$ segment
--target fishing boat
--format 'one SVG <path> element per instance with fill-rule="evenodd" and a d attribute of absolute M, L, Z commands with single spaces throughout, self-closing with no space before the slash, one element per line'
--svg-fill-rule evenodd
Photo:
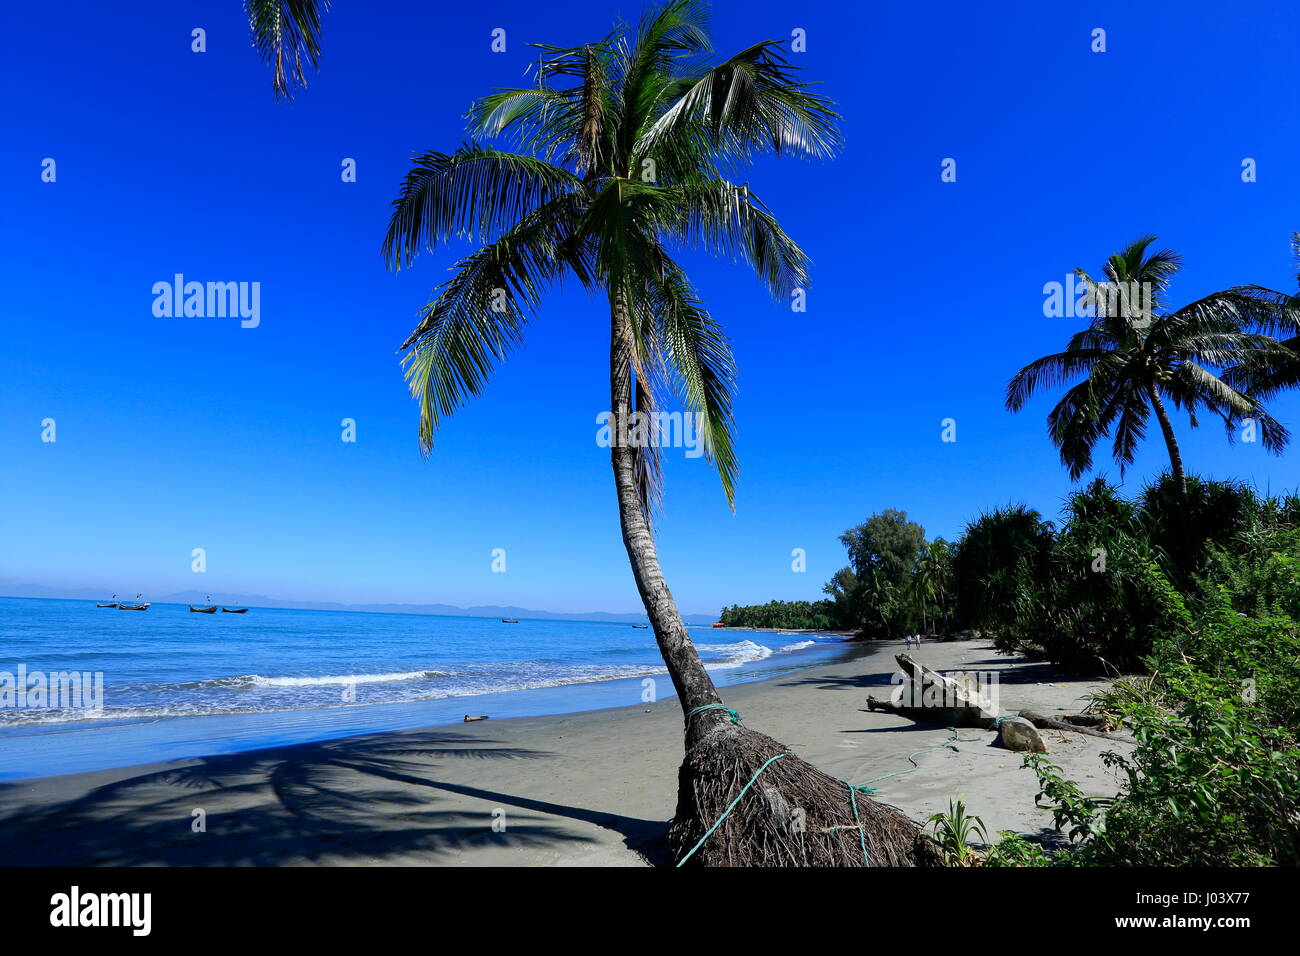
<path fill-rule="evenodd" d="M 646 624 L 633 624 L 632 627 L 636 629 L 648 629 L 650 625 Z"/>
<path fill-rule="evenodd" d="M 720 621 L 714 622 L 711 626 L 714 628 L 723 628 L 727 626 L 724 622 Z"/>
<path fill-rule="evenodd" d="M 118 608 L 118 603 L 116 600 L 116 596 L 115 594 L 111 596 L 110 602 L 97 602 L 96 607 L 99 608 Z"/>
<path fill-rule="evenodd" d="M 224 606 L 220 609 L 223 613 L 246 614 L 249 608 L 229 608 Z"/>
<path fill-rule="evenodd" d="M 217 612 L 217 605 L 203 606 L 196 606 L 190 603 L 189 608 L 190 612 L 210 614 Z M 205 596 L 205 600 L 210 600 L 210 596 Z"/>
<path fill-rule="evenodd" d="M 149 602 L 139 603 L 139 600 L 142 595 L 138 593 L 134 600 L 138 603 L 128 604 L 124 602 L 119 603 L 118 608 L 123 610 L 144 611 L 151 606 Z"/>
<path fill-rule="evenodd" d="M 511 624 L 515 624 L 519 623 L 519 619 L 508 619 L 502 618 L 501 623 Z"/>

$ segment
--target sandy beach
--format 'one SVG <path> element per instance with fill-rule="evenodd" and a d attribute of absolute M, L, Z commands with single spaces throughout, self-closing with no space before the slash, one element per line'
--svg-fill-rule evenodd
<path fill-rule="evenodd" d="M 646 705 L 558 716 L 505 719 L 370 735 L 259 751 L 7 783 L 0 788 L 0 862 L 10 865 L 266 865 L 641 866 L 664 861 L 663 831 L 674 810 L 677 767 L 681 758 L 681 714 L 675 698 Z M 901 641 L 872 643 L 844 661 L 726 690 L 725 697 L 751 727 L 773 736 L 829 774 L 858 783 L 912 768 L 907 755 L 953 741 L 949 730 L 866 709 L 865 695 L 887 696 Z M 1050 825 L 1050 814 L 1035 808 L 1036 780 L 1017 754 L 992 746 L 994 732 L 962 728 L 955 747 L 918 755 L 919 770 L 877 781 L 877 797 L 921 822 L 959 797 L 990 829 L 1037 833 Z M 1046 714 L 1080 709 L 1103 681 L 1070 679 L 1045 664 L 998 656 L 986 640 L 924 644 L 913 655 L 935 669 L 997 671 L 1003 714 L 1029 707 Z M 1092 794 L 1114 793 L 1100 754 L 1121 745 L 1085 736 L 1044 731 L 1051 758 Z"/>

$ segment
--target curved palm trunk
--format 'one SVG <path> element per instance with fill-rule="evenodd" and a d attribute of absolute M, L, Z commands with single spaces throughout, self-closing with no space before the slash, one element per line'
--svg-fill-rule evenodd
<path fill-rule="evenodd" d="M 1178 496 L 1184 502 L 1187 498 L 1187 483 L 1182 459 L 1170 418 L 1154 384 L 1148 384 L 1148 393 L 1161 428 L 1167 447 L 1171 463 L 1172 474 Z"/>
<path fill-rule="evenodd" d="M 622 536 L 640 596 L 685 715 L 695 708 L 722 701 L 689 636 L 662 572 L 652 534 L 643 511 L 635 477 L 635 449 L 619 443 L 620 429 L 614 428 L 611 449 L 611 459 L 618 499 Z M 632 382 L 630 359 L 633 347 L 630 321 L 624 308 L 611 296 L 612 328 L 610 362 L 611 410 L 616 415 L 623 409 L 631 410 Z M 724 711 L 708 711 L 686 720 L 687 747 L 705 731 L 726 718 Z"/>

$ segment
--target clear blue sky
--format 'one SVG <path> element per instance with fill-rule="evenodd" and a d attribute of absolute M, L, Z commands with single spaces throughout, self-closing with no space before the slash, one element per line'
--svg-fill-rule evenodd
<path fill-rule="evenodd" d="M 386 274 L 378 253 L 391 199 L 413 151 L 455 148 L 471 97 L 523 81 L 531 40 L 567 44 L 598 36 L 636 3 L 337 3 L 325 19 L 323 68 L 291 105 L 275 101 L 235 1 L 154 2 L 6 5 L 0 19 L 5 346 L 0 352 L 0 579 L 158 594 L 191 588 L 317 600 L 518 604 L 555 610 L 631 609 L 638 605 L 619 539 L 607 453 L 595 444 L 595 415 L 607 406 L 607 314 L 576 288 L 557 294 L 488 392 L 444 427 L 431 460 L 423 460 L 396 352 L 426 295 L 462 248 L 423 257 L 412 272 Z M 734 516 L 704 461 L 669 456 L 660 552 L 681 608 L 691 613 L 775 598 L 811 598 L 845 560 L 836 535 L 884 507 L 903 507 L 931 533 L 953 537 L 979 509 L 1020 500 L 1053 514 L 1071 486 L 1045 433 L 1046 397 L 1013 418 L 1002 409 L 1004 382 L 1023 363 L 1061 347 L 1078 320 L 1044 318 L 1042 286 L 1150 231 L 1187 257 L 1176 300 L 1246 281 L 1293 289 L 1287 235 L 1300 227 L 1300 134 L 1293 2 L 824 4 L 726 0 L 713 7 L 718 52 L 806 29 L 809 50 L 793 58 L 841 104 L 848 148 L 834 163 L 763 162 L 749 180 L 816 262 L 807 313 L 774 304 L 738 266 L 687 259 L 713 311 L 730 329 L 740 368 L 738 414 L 742 471 Z M 151 286 L 179 272 L 191 279 L 261 282 L 261 327 L 242 330 L 235 319 L 155 319 Z M 1212 422 L 1193 433 L 1178 420 L 1191 470 L 1293 488 L 1298 450 L 1279 460 L 1253 445 L 1230 445 Z M 1128 485 L 1166 466 L 1155 424 Z M 1300 400 L 1290 397 L 1274 413 L 1300 431 Z M 191 28 L 206 28 L 208 53 L 190 53 Z M 208 574 L 190 572 L 193 547 L 207 549 Z M 358 160 L 358 183 L 340 182 L 342 158 Z M 1240 182 L 1242 158 L 1258 160 L 1258 183 Z M 957 158 L 958 182 L 939 182 L 943 158 Z M 1108 53 L 1090 52 L 1092 28 L 1106 28 Z M 940 442 L 942 418 L 957 419 L 958 442 Z M 40 182 L 42 158 L 57 159 L 57 183 Z M 491 550 L 506 548 L 508 573 L 491 573 Z M 340 442 L 342 418 L 357 420 L 357 443 Z M 507 53 L 489 51 L 494 27 L 507 29 Z M 807 549 L 807 573 L 790 571 L 794 547 Z M 57 443 L 40 442 L 45 417 L 57 420 Z"/>

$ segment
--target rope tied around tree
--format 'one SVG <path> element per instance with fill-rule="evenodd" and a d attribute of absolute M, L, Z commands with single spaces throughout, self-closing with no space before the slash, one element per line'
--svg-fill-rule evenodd
<path fill-rule="evenodd" d="M 843 829 L 856 829 L 865 867 L 871 865 L 865 838 L 865 830 L 857 804 L 857 794 L 872 795 L 878 789 L 869 785 L 879 781 L 914 772 L 921 768 L 915 758 L 923 754 L 949 749 L 955 752 L 961 752 L 956 742 L 975 742 L 979 738 L 961 738 L 955 728 L 949 726 L 952 736 L 940 746 L 922 749 L 908 755 L 907 760 L 913 764 L 911 768 L 886 774 L 869 780 L 862 784 L 854 784 L 841 780 L 849 792 L 854 821 L 852 826 L 834 826 L 823 829 L 822 833 L 833 833 Z M 675 866 L 682 867 L 723 823 L 766 769 L 778 760 L 788 755 L 787 751 L 769 758 L 762 764 L 714 823 Z M 742 718 L 737 711 L 722 704 L 710 704 L 694 708 L 687 713 L 687 720 L 699 713 L 712 710 L 724 710 L 733 724 L 742 724 Z"/>
<path fill-rule="evenodd" d="M 712 710 L 723 710 L 729 715 L 732 723 L 738 725 L 742 723 L 741 715 L 734 709 L 723 704 L 719 703 L 699 706 L 688 712 L 686 716 L 687 720 L 699 713 Z"/>

